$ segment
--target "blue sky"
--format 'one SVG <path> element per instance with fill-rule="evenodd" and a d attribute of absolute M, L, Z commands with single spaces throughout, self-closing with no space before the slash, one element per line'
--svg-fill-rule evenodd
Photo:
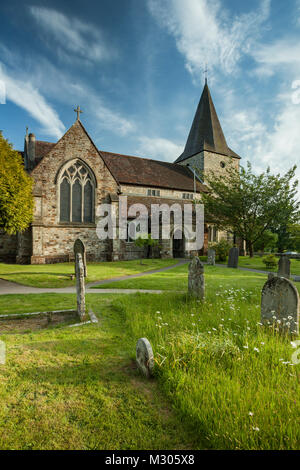
<path fill-rule="evenodd" d="M 11 0 L 0 4 L 0 98 L 5 84 L 6 102 L 0 105 L 0 128 L 17 149 L 22 149 L 26 125 L 40 140 L 55 141 L 71 126 L 75 119 L 74 107 L 80 105 L 84 112 L 80 118 L 99 149 L 169 161 L 174 161 L 183 149 L 204 84 L 204 67 L 208 64 L 208 81 L 217 111 L 229 146 L 246 160 L 250 160 L 258 172 L 270 165 L 273 172 L 283 172 L 299 161 L 300 149 L 300 0 L 254 0 L 250 2 L 234 0 L 172 0 L 24 1 Z"/>

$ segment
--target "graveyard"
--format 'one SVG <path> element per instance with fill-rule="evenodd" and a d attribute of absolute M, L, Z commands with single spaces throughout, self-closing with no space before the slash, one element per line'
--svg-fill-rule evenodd
<path fill-rule="evenodd" d="M 92 274 L 95 285 L 86 290 L 90 274 L 96 266 L 90 262 L 84 268 L 83 255 L 78 254 L 77 275 L 72 284 L 77 284 L 77 293 L 59 293 L 59 287 L 54 292 L 39 294 L 0 294 L 0 313 L 10 316 L 23 313 L 78 309 L 78 318 L 63 324 L 50 323 L 46 326 L 0 333 L 7 349 L 7 364 L 0 366 L 0 419 L 1 423 L 0 444 L 1 449 L 295 449 L 299 446 L 299 370 L 293 360 L 297 335 L 294 331 L 283 327 L 283 323 L 299 317 L 299 283 L 261 271 L 257 272 L 219 265 L 207 258 L 188 260 L 176 267 L 177 261 L 154 264 L 143 259 L 144 266 L 127 262 L 111 263 L 112 281 L 121 274 L 134 275 L 144 270 L 144 275 L 98 285 L 96 281 L 111 277 L 98 269 L 98 276 Z M 279 289 L 280 298 L 290 297 L 291 311 L 287 318 L 274 315 L 277 305 L 272 291 L 275 278 L 284 284 L 283 288 L 292 289 L 290 294 Z M 55 273 L 74 274 L 74 263 L 55 265 Z M 53 287 L 53 282 L 45 269 L 44 275 L 39 267 L 39 286 Z M 158 290 L 162 293 L 121 293 L 125 289 Z M 140 361 L 144 350 L 148 359 L 141 371 L 136 360 Z M 23 267 L 24 275 L 34 271 L 32 266 Z M 102 290 L 109 287 L 116 290 L 109 294 Z M 136 351 L 138 340 L 142 353 Z M 171 269 L 158 270 L 170 264 Z"/>

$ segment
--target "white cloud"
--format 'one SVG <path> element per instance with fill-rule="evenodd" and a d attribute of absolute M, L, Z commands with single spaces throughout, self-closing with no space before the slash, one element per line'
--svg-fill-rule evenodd
<path fill-rule="evenodd" d="M 222 7 L 219 0 L 148 0 L 148 6 L 152 14 L 162 26 L 166 28 L 175 38 L 178 50 L 185 58 L 187 69 L 193 74 L 199 74 L 207 62 L 210 69 L 218 68 L 226 73 L 230 73 L 234 70 L 242 55 L 250 51 L 259 35 L 262 25 L 269 16 L 270 0 L 262 0 L 259 10 L 233 17 Z"/>
<path fill-rule="evenodd" d="M 30 12 L 40 26 L 58 45 L 58 54 L 65 59 L 71 54 L 86 60 L 93 62 L 109 59 L 115 55 L 115 51 L 105 43 L 100 30 L 91 24 L 86 23 L 76 18 L 68 17 L 59 11 L 52 9 L 43 7 L 31 6 L 29 8 Z M 72 56 L 72 61 L 74 60 Z"/>
<path fill-rule="evenodd" d="M 5 83 L 6 93 L 6 99 L 13 102 L 18 106 L 24 109 L 34 118 L 41 123 L 46 133 L 59 139 L 62 135 L 65 129 L 64 125 L 59 118 L 58 114 L 56 112 L 40 93 L 33 85 L 30 81 L 22 80 L 18 78 L 21 74 L 14 75 L 7 72 L 6 73 L 0 62 L 0 79 Z"/>
<path fill-rule="evenodd" d="M 69 107 L 71 118 L 73 115 L 73 110 L 74 106 L 80 105 L 84 111 L 83 120 L 92 118 L 93 126 L 96 131 L 108 130 L 111 132 L 122 136 L 127 135 L 135 130 L 136 126 L 131 120 L 125 117 L 117 110 L 110 108 L 99 93 L 94 89 L 85 83 L 79 78 L 75 77 L 52 64 L 44 57 L 36 56 L 34 61 L 26 57 L 24 58 L 16 53 L 12 53 L 0 43 L 0 54 L 5 61 L 9 71 L 10 82 L 18 83 L 20 90 L 24 87 L 24 94 L 27 89 L 26 99 L 16 102 L 17 96 L 16 91 L 12 94 L 10 99 L 20 106 L 26 109 L 40 122 L 48 121 L 48 125 L 44 126 L 46 131 L 49 135 L 60 136 L 58 131 L 63 125 L 59 126 L 57 122 L 58 117 L 49 104 L 48 107 L 52 110 L 52 114 L 45 112 L 37 113 L 33 114 L 33 102 L 37 102 L 37 96 L 40 96 L 39 102 L 47 102 L 43 96 Z M 56 131 L 47 131 L 52 127 L 51 120 L 53 120 L 53 129 Z M 21 84 L 18 77 L 23 76 L 23 81 Z M 8 72 L 7 77 L 6 81 L 8 81 Z"/>
<path fill-rule="evenodd" d="M 146 136 L 138 137 L 139 142 L 139 146 L 135 152 L 147 158 L 151 158 L 169 162 L 174 162 L 183 151 L 184 146 L 175 143 L 167 139 L 161 138 L 151 138 Z"/>

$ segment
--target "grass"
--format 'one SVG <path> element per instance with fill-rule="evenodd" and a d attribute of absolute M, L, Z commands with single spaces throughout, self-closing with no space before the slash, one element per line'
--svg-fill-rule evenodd
<path fill-rule="evenodd" d="M 187 287 L 188 271 L 188 264 L 184 264 L 169 271 L 162 272 L 141 277 L 142 278 L 131 279 L 109 283 L 103 285 L 95 286 L 95 288 L 134 289 L 146 289 L 153 290 L 157 289 L 169 291 L 186 291 Z M 238 278 L 238 283 L 240 287 L 247 287 L 256 286 L 258 282 L 262 286 L 266 279 L 266 275 L 264 274 L 250 272 L 227 268 L 223 269 L 216 266 L 205 266 L 205 279 L 214 286 L 218 286 L 218 283 L 222 283 L 225 287 L 229 287 L 236 283 Z"/>
<path fill-rule="evenodd" d="M 184 449 L 195 448 L 199 445 L 190 428 L 184 424 L 172 409 L 168 400 L 160 390 L 156 381 L 147 381 L 139 375 L 132 361 L 122 324 L 109 307 L 110 302 L 106 296 L 88 296 L 88 302 L 96 314 L 101 314 L 101 323 L 97 325 L 87 325 L 80 327 L 43 330 L 22 334 L 1 335 L 1 340 L 6 342 L 7 362 L 0 367 L 0 449 L 6 449 Z M 32 310 L 39 308 L 37 304 L 44 296 L 25 296 L 28 302 L 32 302 Z M 14 309 L 13 302 L 11 306 L 11 314 Z"/>
<path fill-rule="evenodd" d="M 255 256 L 252 258 L 247 257 L 249 256 L 240 256 L 239 259 L 239 267 L 243 267 L 260 270 L 268 271 L 268 272 L 272 271 L 277 272 L 277 267 L 271 269 L 266 267 L 262 260 L 264 258 L 259 256 Z M 300 275 L 300 260 L 295 259 L 291 259 L 291 274 L 298 275 Z M 220 264 L 228 264 L 224 262 Z M 219 263 L 218 260 L 217 263 Z"/>
<path fill-rule="evenodd" d="M 65 263 L 41 265 L 21 265 L 0 263 L 0 278 L 10 281 L 16 282 L 28 286 L 49 288 L 66 287 L 75 285 L 75 280 L 70 280 L 70 275 L 74 273 L 74 263 Z M 151 270 L 158 269 L 176 264 L 179 260 L 169 259 L 162 260 L 160 259 L 143 259 L 141 264 L 139 260 L 92 263 L 88 263 L 87 271 L 88 271 L 87 283 L 122 276 L 135 274 Z"/>
<path fill-rule="evenodd" d="M 294 351 L 289 338 L 279 334 L 274 327 L 265 328 L 260 325 L 260 294 L 267 275 L 217 267 L 205 266 L 206 300 L 202 303 L 174 290 L 187 290 L 187 265 L 170 271 L 134 279 L 135 287 L 147 282 L 154 286 L 173 288 L 173 292 L 166 292 L 162 295 L 141 294 L 113 296 L 109 295 L 87 294 L 87 303 L 99 317 L 101 323 L 73 329 L 61 327 L 24 334 L 1 335 L 7 346 L 7 365 L 0 365 L 0 449 L 241 449 L 300 449 L 299 416 L 299 366 L 291 365 L 291 356 Z M 43 301 L 58 308 L 61 302 L 73 302 L 74 295 L 49 294 L 45 300 L 44 295 L 0 296 L 0 305 L 10 314 L 21 307 L 20 298 L 24 299 L 27 311 L 38 311 Z M 136 340 L 140 337 L 147 337 L 153 347 L 155 359 L 155 379 L 147 381 L 140 377 L 134 366 Z"/>
<path fill-rule="evenodd" d="M 25 295 L 21 294 L 16 294 L 0 295 L 0 315 L 8 314 L 29 313 L 41 311 L 47 311 L 76 308 L 76 294 L 51 294 L 29 294 Z"/>
<path fill-rule="evenodd" d="M 207 448 L 218 449 L 300 449 L 300 435 L 298 423 L 300 411 L 299 402 L 299 366 L 290 365 L 293 350 L 289 338 L 280 336 L 273 328 L 266 330 L 260 324 L 260 293 L 261 283 L 257 280 L 257 287 L 245 288 L 235 287 L 228 289 L 212 287 L 208 279 L 207 286 L 209 290 L 206 302 L 202 304 L 179 294 L 145 297 L 146 295 L 122 296 L 113 304 L 132 340 L 132 351 L 136 338 L 147 337 L 153 346 L 156 363 L 155 374 L 162 389 L 182 418 L 183 422 L 188 423 L 199 440 L 204 436 Z"/>

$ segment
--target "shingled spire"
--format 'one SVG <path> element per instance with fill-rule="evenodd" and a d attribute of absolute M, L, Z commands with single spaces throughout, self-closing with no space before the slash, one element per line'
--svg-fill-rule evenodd
<path fill-rule="evenodd" d="M 228 146 L 220 124 L 206 80 L 205 84 L 195 116 L 192 125 L 184 151 L 177 159 L 175 163 L 181 162 L 203 151 L 207 151 L 223 155 L 241 158 L 228 147 Z"/>

